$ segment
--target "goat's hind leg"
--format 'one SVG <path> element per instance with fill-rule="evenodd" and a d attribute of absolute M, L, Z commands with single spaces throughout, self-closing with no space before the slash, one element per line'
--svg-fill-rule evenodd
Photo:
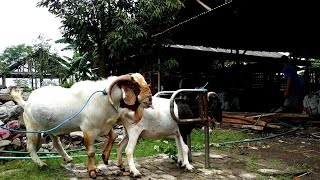
<path fill-rule="evenodd" d="M 109 132 L 108 136 L 109 138 L 108 143 L 105 148 L 102 155 L 102 159 L 105 165 L 108 165 L 108 161 L 110 156 L 111 150 L 113 146 L 115 139 L 116 141 L 117 134 L 111 129 Z"/>
<path fill-rule="evenodd" d="M 27 147 L 28 151 L 30 154 L 31 158 L 34 162 L 38 164 L 39 167 L 46 167 L 47 165 L 47 164 L 40 160 L 39 156 L 37 155 L 37 151 L 40 149 L 41 145 L 41 134 L 39 133 L 40 134 L 31 133 L 27 133 Z"/>
<path fill-rule="evenodd" d="M 60 139 L 61 138 L 55 135 L 49 134 L 50 137 L 53 143 L 53 146 L 57 149 L 58 153 L 62 156 L 67 163 L 69 163 L 73 161 L 73 160 L 66 152 L 62 146 Z"/>

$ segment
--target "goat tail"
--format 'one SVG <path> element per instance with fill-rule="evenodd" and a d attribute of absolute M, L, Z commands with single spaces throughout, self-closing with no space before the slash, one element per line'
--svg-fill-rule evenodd
<path fill-rule="evenodd" d="M 23 90 L 22 89 L 14 88 L 12 90 L 11 88 L 10 94 L 14 100 L 15 101 L 19 104 L 18 105 L 22 107 L 23 109 L 25 106 L 26 102 L 22 97 Z"/>

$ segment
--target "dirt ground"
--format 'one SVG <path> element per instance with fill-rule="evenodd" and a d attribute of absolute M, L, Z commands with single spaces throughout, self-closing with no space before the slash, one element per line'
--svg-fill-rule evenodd
<path fill-rule="evenodd" d="M 313 180 L 320 179 L 320 127 L 309 126 L 303 126 L 297 130 L 293 132 L 277 137 L 254 142 L 237 144 L 239 148 L 233 149 L 228 153 L 234 156 L 241 156 L 247 159 L 246 162 L 248 162 L 248 158 L 256 157 L 258 159 L 265 160 L 274 166 L 273 170 L 274 169 L 283 169 L 284 164 L 286 169 L 293 167 L 296 169 L 296 174 L 295 172 L 291 172 L 292 177 L 298 176 L 302 179 L 309 180 Z M 277 133 L 283 133 L 287 131 L 283 129 L 279 132 L 266 132 L 262 133 L 252 132 L 260 137 L 266 137 L 271 136 Z M 239 168 L 240 164 L 235 161 L 232 162 L 228 164 L 228 168 L 235 169 Z M 283 167 L 277 167 L 278 164 Z M 277 162 L 281 162 L 283 163 L 275 163 Z"/>
<path fill-rule="evenodd" d="M 179 167 L 175 161 L 168 157 L 164 158 L 160 156 L 139 158 L 135 159 L 136 164 L 142 175 L 141 180 L 150 179 L 158 179 L 197 180 L 210 179 L 219 180 L 250 179 L 268 180 L 273 179 L 286 180 L 290 179 L 297 180 L 315 180 L 320 179 L 320 139 L 319 137 L 320 127 L 304 126 L 290 133 L 285 133 L 289 129 L 282 129 L 277 132 L 272 131 L 268 132 L 248 132 L 263 140 L 252 142 L 239 143 L 234 146 L 226 148 L 217 147 L 213 145 L 210 148 L 210 169 L 204 168 L 205 160 L 204 151 L 192 152 L 192 164 L 196 169 L 192 172 L 188 172 L 183 168 Z M 131 178 L 127 163 L 125 161 L 126 172 L 121 172 L 115 164 L 116 160 L 110 160 L 109 165 L 102 170 L 104 175 L 98 177 L 97 179 L 107 179 L 128 180 L 137 178 Z M 77 167 L 76 165 L 70 172 L 70 178 L 86 180 L 89 179 L 84 163 Z M 264 138 L 281 133 L 285 135 L 272 138 Z M 222 128 L 233 128 L 224 125 Z M 98 165 L 104 167 L 103 162 Z"/>

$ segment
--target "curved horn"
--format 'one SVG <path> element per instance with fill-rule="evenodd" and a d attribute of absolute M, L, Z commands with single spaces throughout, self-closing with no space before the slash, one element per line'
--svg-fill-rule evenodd
<path fill-rule="evenodd" d="M 111 85 L 109 86 L 108 95 L 109 93 L 109 97 L 108 99 L 111 104 L 114 105 L 111 94 L 113 86 L 119 82 L 122 81 L 130 81 L 132 80 L 132 76 L 128 74 L 124 75 L 119 76 L 112 84 L 111 82 Z"/>
<path fill-rule="evenodd" d="M 211 91 L 212 92 L 208 92 L 207 97 L 207 98 L 209 102 L 209 97 L 213 96 L 218 97 L 219 97 L 216 93 Z"/>

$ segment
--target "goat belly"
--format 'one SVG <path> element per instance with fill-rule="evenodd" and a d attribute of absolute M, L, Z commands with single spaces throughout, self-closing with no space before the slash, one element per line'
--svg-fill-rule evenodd
<path fill-rule="evenodd" d="M 45 104 L 41 103 L 33 103 L 31 107 L 26 113 L 26 114 L 29 118 L 28 119 L 36 124 L 37 124 L 38 129 L 36 130 L 47 130 L 55 127 L 64 121 L 71 117 L 79 111 L 80 107 L 67 107 L 66 108 L 64 104 L 57 104 L 54 106 L 49 106 Z M 79 123 L 80 125 L 80 121 L 79 117 L 74 117 L 76 118 L 71 119 L 65 124 L 50 133 L 55 134 L 64 134 L 68 133 L 72 131 L 76 131 L 80 130 Z"/>

